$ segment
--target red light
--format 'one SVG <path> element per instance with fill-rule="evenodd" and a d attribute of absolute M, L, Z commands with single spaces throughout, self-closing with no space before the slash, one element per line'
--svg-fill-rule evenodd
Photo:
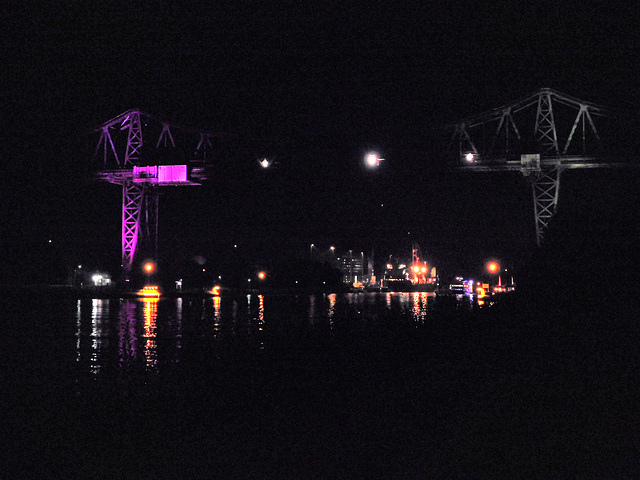
<path fill-rule="evenodd" d="M 258 274 L 258 278 L 261 280 L 264 280 L 266 277 L 266 272 L 262 271 L 261 270 Z"/>
<path fill-rule="evenodd" d="M 144 271 L 148 274 L 152 273 L 155 269 L 155 264 L 152 262 L 146 262 L 143 267 Z"/>

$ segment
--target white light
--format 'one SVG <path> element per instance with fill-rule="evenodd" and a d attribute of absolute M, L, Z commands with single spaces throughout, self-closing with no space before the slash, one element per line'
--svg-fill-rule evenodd
<path fill-rule="evenodd" d="M 264 168 L 268 168 L 271 164 L 272 162 L 267 158 L 263 158 L 259 160 L 259 162 L 263 169 Z"/>
<path fill-rule="evenodd" d="M 369 153 L 366 157 L 365 160 L 366 164 L 370 167 L 374 167 L 378 166 L 380 162 L 384 160 L 383 158 L 379 158 L 377 154 L 373 153 Z"/>
<path fill-rule="evenodd" d="M 473 162 L 474 160 L 474 154 L 470 152 L 465 155 L 465 160 L 468 162 Z"/>

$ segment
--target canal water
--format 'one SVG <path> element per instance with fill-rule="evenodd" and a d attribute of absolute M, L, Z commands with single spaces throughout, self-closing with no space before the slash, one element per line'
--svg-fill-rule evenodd
<path fill-rule="evenodd" d="M 558 473 L 588 474 L 587 458 L 597 460 L 609 473 L 629 466 L 634 455 L 612 457 L 602 453 L 615 430 L 619 444 L 628 446 L 621 429 L 632 419 L 620 403 L 607 404 L 619 416 L 609 425 L 599 409 L 609 388 L 620 388 L 621 376 L 598 374 L 595 381 L 573 358 L 580 357 L 565 340 L 549 340 L 527 326 L 531 319 L 491 309 L 477 311 L 464 299 L 438 299 L 430 293 L 361 293 L 301 295 L 225 295 L 207 298 L 135 299 L 79 299 L 58 295 L 0 297 L 1 395 L 0 478 L 155 478 L 431 478 L 530 476 Z M 596 396 L 584 396 L 590 380 Z"/>

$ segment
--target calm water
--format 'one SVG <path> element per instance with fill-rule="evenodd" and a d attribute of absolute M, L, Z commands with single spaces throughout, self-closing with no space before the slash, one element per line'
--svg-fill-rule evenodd
<path fill-rule="evenodd" d="M 202 299 L 155 299 L 133 300 L 87 299 L 75 301 L 73 314 L 59 315 L 55 320 L 74 330 L 75 356 L 63 360 L 75 362 L 78 376 L 110 376 L 116 371 L 121 375 L 137 376 L 142 370 L 162 374 L 163 370 L 170 370 L 193 353 L 193 349 L 207 349 L 207 356 L 222 357 L 232 344 L 236 354 L 240 348 L 246 349 L 245 355 L 280 347 L 282 329 L 293 328 L 299 332 L 305 330 L 330 333 L 337 322 L 375 323 L 388 318 L 409 319 L 417 324 L 424 324 L 436 295 L 428 293 L 403 293 L 365 294 L 361 293 L 294 296 L 268 296 L 257 294 L 242 296 L 225 296 Z"/>
<path fill-rule="evenodd" d="M 617 329 L 552 332 L 516 310 L 473 310 L 463 301 L 440 302 L 427 293 L 381 293 L 298 296 L 250 295 L 158 300 L 83 299 L 49 296 L 0 298 L 0 479 L 27 478 L 188 478 L 628 478 L 640 469 L 636 424 L 640 425 L 636 395 L 631 385 L 640 375 L 640 363 L 632 349 L 639 336 L 634 322 Z"/>

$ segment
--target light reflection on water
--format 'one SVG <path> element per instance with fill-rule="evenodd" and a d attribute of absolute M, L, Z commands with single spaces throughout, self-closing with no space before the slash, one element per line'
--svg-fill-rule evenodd
<path fill-rule="evenodd" d="M 81 371 L 97 377 L 108 366 L 125 373 L 136 370 L 154 371 L 179 362 L 186 348 L 200 341 L 209 350 L 218 349 L 222 342 L 231 339 L 242 340 L 247 348 L 265 349 L 269 347 L 267 332 L 278 325 L 293 324 L 332 330 L 338 322 L 355 320 L 367 322 L 382 319 L 408 318 L 419 324 L 428 320 L 435 297 L 433 293 L 416 292 L 412 293 L 363 293 L 302 295 L 298 296 L 251 294 L 244 296 L 215 296 L 210 298 L 140 299 L 78 299 L 74 314 L 76 359 Z"/>
<path fill-rule="evenodd" d="M 156 322 L 158 314 L 158 298 L 143 298 L 144 306 L 143 314 L 144 316 L 144 332 L 145 346 L 144 351 L 146 362 L 146 367 L 151 368 L 155 367 L 157 360 L 156 325 Z"/>

